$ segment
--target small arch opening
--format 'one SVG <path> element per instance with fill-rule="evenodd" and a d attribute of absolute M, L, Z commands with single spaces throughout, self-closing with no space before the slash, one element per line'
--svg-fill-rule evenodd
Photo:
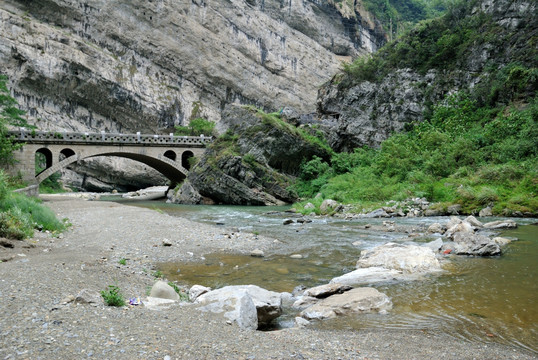
<path fill-rule="evenodd" d="M 181 165 L 185 168 L 185 169 L 190 170 L 192 166 L 194 158 L 194 156 L 193 152 L 189 151 L 186 151 L 182 153 Z"/>
<path fill-rule="evenodd" d="M 47 148 L 41 148 L 36 151 L 35 156 L 35 175 L 39 174 L 40 173 L 44 170 L 50 168 L 53 164 L 53 155 L 51 151 Z"/>
<path fill-rule="evenodd" d="M 165 157 L 172 160 L 172 161 L 176 161 L 177 155 L 174 151 L 170 150 L 169 150 L 164 153 L 164 157 Z"/>
<path fill-rule="evenodd" d="M 71 149 L 67 148 L 62 150 L 61 149 L 59 157 L 59 161 L 63 161 L 65 159 L 75 155 L 75 152 Z"/>

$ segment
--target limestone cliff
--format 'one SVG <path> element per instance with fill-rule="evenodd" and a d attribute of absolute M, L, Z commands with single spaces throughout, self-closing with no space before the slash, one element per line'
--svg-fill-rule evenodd
<path fill-rule="evenodd" d="M 217 122 L 225 104 L 234 102 L 256 105 L 270 110 L 291 106 L 303 112 L 314 111 L 317 88 L 338 70 L 342 56 L 350 57 L 374 51 L 386 41 L 383 32 L 361 7 L 349 8 L 346 2 L 281 0 L 246 0 L 218 1 L 202 0 L 160 1 L 50 0 L 23 1 L 7 0 L 0 4 L 0 70 L 9 76 L 14 96 L 40 128 L 47 129 L 158 132 L 188 121 L 192 116 L 201 116 Z"/>
<path fill-rule="evenodd" d="M 376 147 L 392 134 L 423 120 L 432 110 L 433 106 L 448 95 L 460 90 L 472 92 L 476 101 L 493 105 L 507 103 L 515 99 L 509 99 L 510 89 L 496 88 L 495 81 L 498 76 L 512 76 L 517 83 L 517 74 L 508 74 L 511 65 L 520 64 L 531 68 L 537 66 L 538 52 L 536 46 L 538 39 L 537 7 L 536 2 L 525 0 L 472 0 L 454 8 L 444 17 L 420 25 L 408 34 L 390 44 L 374 55 L 371 62 L 350 66 L 346 72 L 339 73 L 320 89 L 318 101 L 318 114 L 331 146 L 337 150 L 347 150 L 366 145 Z"/>

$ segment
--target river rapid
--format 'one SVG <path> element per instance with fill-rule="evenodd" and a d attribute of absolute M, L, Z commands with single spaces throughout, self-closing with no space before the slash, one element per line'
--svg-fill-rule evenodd
<path fill-rule="evenodd" d="M 386 314 L 366 314 L 354 317 L 343 317 L 314 324 L 317 328 L 344 329 L 377 328 L 404 329 L 418 329 L 441 332 L 450 336 L 475 342 L 496 342 L 513 345 L 538 353 L 538 268 L 536 259 L 538 254 L 538 232 L 537 219 L 514 219 L 520 226 L 516 229 L 502 232 L 502 236 L 520 239 L 506 246 L 502 256 L 487 258 L 460 256 L 448 256 L 443 263 L 444 274 L 416 281 L 372 285 L 393 300 L 393 309 Z M 292 292 L 296 286 L 310 287 L 325 284 L 332 278 L 353 270 L 361 251 L 390 241 L 402 243 L 422 243 L 435 240 L 435 237 L 411 237 L 408 232 L 381 231 L 364 228 L 366 224 L 381 225 L 388 220 L 417 233 L 423 232 L 432 222 L 447 223 L 448 217 L 438 217 L 347 220 L 329 217 L 311 217 L 312 223 L 283 225 L 283 220 L 292 216 L 283 212 L 286 208 L 222 206 L 191 206 L 167 204 L 162 202 L 141 202 L 128 204 L 159 209 L 173 216 L 180 216 L 196 221 L 223 226 L 223 233 L 231 228 L 274 238 L 279 241 L 278 252 L 262 258 L 225 254 L 207 254 L 203 262 L 159 264 L 159 268 L 170 279 L 188 285 L 198 284 L 215 288 L 227 285 L 254 284 L 269 290 Z M 288 308 L 286 314 L 280 318 L 279 326 L 291 326 L 295 313 Z M 500 218 L 486 218 L 483 222 L 493 221 Z M 294 254 L 300 254 L 301 258 L 290 258 Z"/>

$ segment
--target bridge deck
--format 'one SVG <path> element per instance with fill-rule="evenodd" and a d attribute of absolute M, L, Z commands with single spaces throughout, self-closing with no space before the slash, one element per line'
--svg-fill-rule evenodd
<path fill-rule="evenodd" d="M 22 129 L 9 131 L 7 136 L 12 136 L 16 142 L 47 144 L 63 144 L 67 145 L 72 144 L 100 145 L 105 144 L 109 145 L 144 146 L 177 146 L 204 147 L 213 140 L 212 137 L 178 136 L 172 134 L 166 135 L 129 134 L 109 133 L 102 132 L 98 133 L 58 132 L 28 130 L 21 128 Z"/>

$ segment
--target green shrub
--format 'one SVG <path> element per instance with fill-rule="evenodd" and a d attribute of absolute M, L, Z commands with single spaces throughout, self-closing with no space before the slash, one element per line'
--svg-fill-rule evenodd
<path fill-rule="evenodd" d="M 196 118 L 191 120 L 187 126 L 176 126 L 175 135 L 182 136 L 198 136 L 202 135 L 209 136 L 213 136 L 214 134 L 215 123 L 211 121 L 201 118 Z"/>
<path fill-rule="evenodd" d="M 22 213 L 20 209 L 14 208 L 8 210 L 4 212 L 0 212 L 0 237 L 10 238 L 11 239 L 22 240 L 29 237 L 33 236 L 33 225 L 30 219 L 27 215 Z"/>
<path fill-rule="evenodd" d="M 106 304 L 109 306 L 121 307 L 125 305 L 125 299 L 118 286 L 112 285 L 108 285 L 108 289 L 101 291 L 101 295 L 103 298 Z"/>

